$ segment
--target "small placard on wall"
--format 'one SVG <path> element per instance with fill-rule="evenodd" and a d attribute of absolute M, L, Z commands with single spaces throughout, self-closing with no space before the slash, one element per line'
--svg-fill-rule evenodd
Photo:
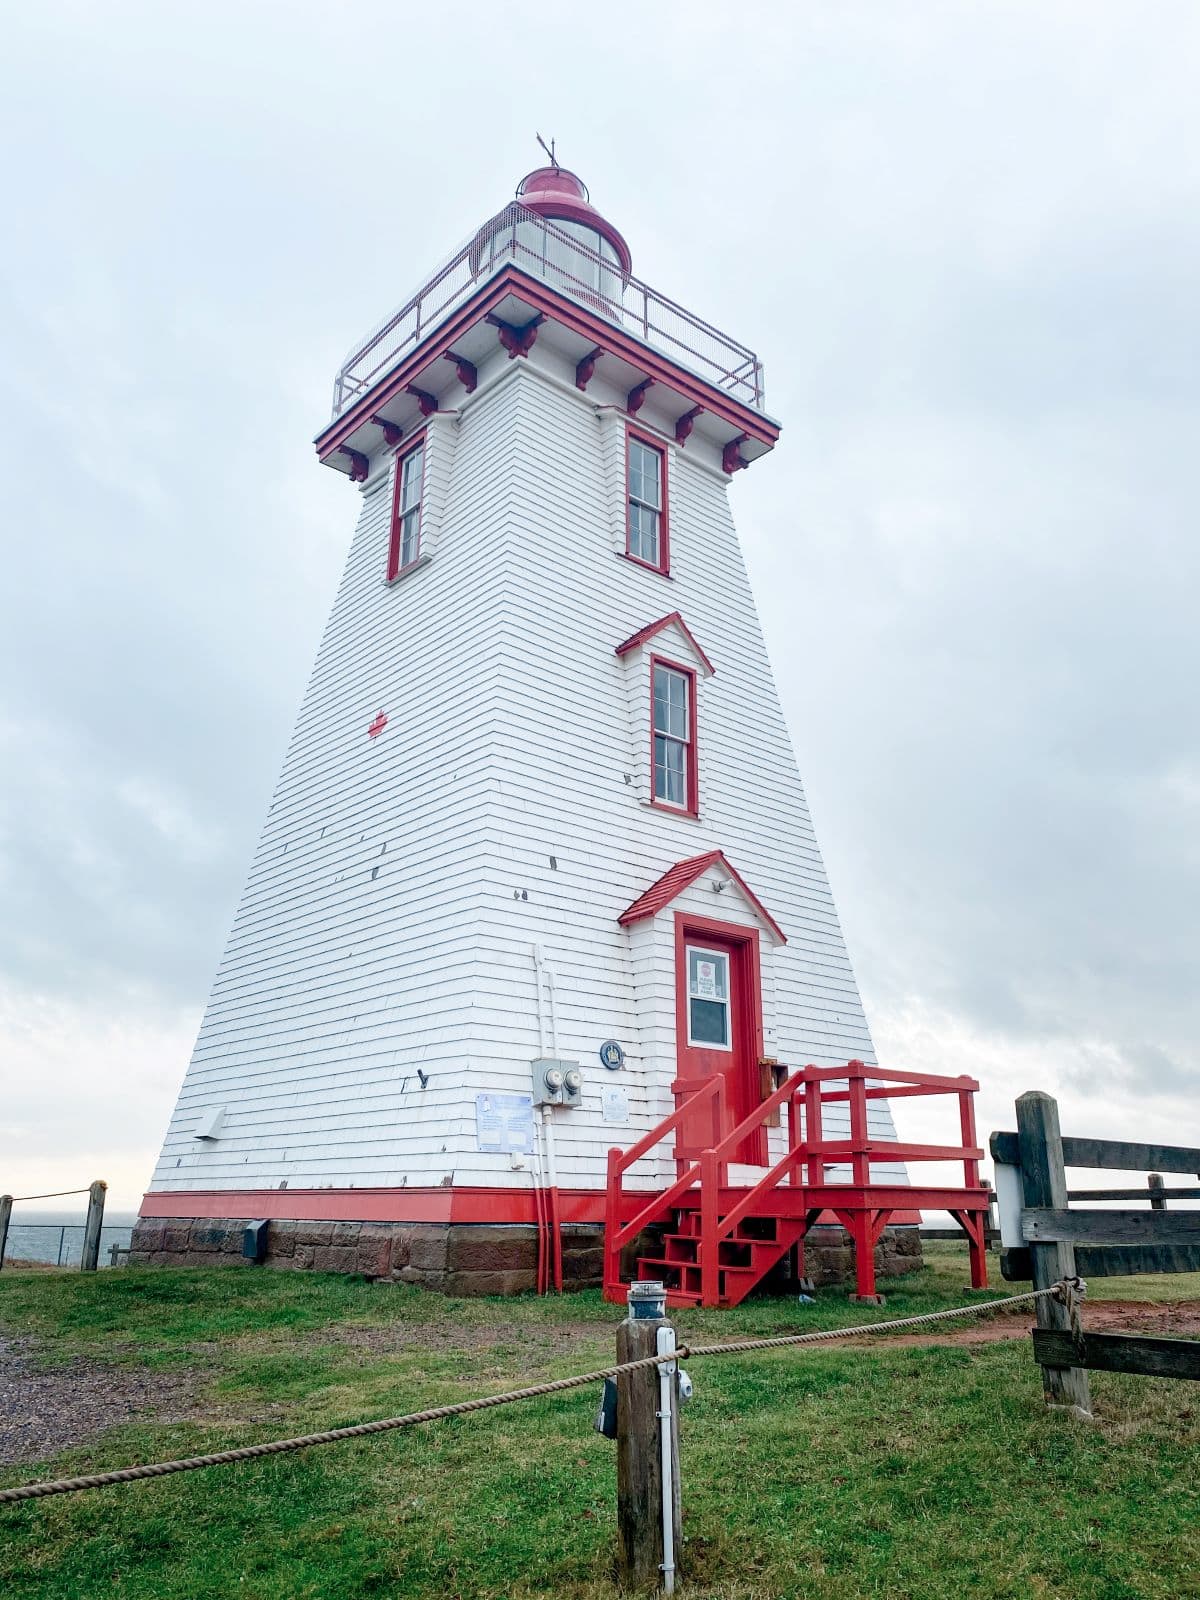
<path fill-rule="evenodd" d="M 629 1112 L 628 1095 L 624 1088 L 614 1085 L 604 1085 L 601 1090 L 602 1114 L 603 1122 L 611 1124 L 627 1124 L 629 1120 Z"/>
<path fill-rule="evenodd" d="M 478 1151 L 486 1153 L 520 1153 L 532 1155 L 534 1131 L 531 1094 L 486 1093 L 476 1095 L 476 1126 Z"/>

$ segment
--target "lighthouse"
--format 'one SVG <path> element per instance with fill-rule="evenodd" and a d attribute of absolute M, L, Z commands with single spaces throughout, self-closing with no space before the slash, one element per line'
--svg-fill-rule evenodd
<path fill-rule="evenodd" d="M 750 349 L 636 277 L 630 247 L 576 175 L 553 163 L 538 170 L 347 357 L 335 380 L 332 417 L 314 441 L 322 467 L 342 474 L 359 511 L 349 554 L 133 1242 L 133 1261 L 239 1261 L 367 1273 L 470 1294 L 599 1281 L 613 1161 L 655 1136 L 621 1182 L 636 1197 L 667 1193 L 689 1152 L 748 1124 L 793 1065 L 874 1064 L 871 1041 L 771 670 L 730 508 L 741 472 L 762 467 L 781 431 L 766 407 L 761 361 Z M 780 1154 L 777 1114 L 746 1127 L 724 1155 L 730 1184 L 752 1184 Z M 871 1130 L 893 1138 L 887 1100 L 871 1099 Z"/>

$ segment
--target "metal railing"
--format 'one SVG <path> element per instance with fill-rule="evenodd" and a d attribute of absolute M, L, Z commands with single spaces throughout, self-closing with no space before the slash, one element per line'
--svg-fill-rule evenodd
<path fill-rule="evenodd" d="M 514 201 L 488 222 L 434 272 L 417 293 L 352 349 L 335 378 L 333 401 L 334 420 L 371 389 L 457 305 L 503 267 L 512 264 L 581 303 L 620 329 L 687 366 L 694 374 L 755 409 L 765 410 L 762 367 L 755 353 L 633 277 L 624 278 L 616 259 L 594 250 L 570 232 Z"/>

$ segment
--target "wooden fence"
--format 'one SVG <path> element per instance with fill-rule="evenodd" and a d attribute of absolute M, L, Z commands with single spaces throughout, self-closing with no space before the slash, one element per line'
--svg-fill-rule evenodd
<path fill-rule="evenodd" d="M 80 1266 L 81 1271 L 96 1271 L 98 1266 L 107 1184 L 102 1180 L 95 1180 L 87 1189 L 17 1197 L 6 1194 L 0 1196 L 0 1270 L 3 1266 L 14 1204 L 63 1198 L 84 1194 L 88 1194 L 88 1208 L 84 1224 Z"/>
<path fill-rule="evenodd" d="M 1167 1187 L 1162 1172 L 1200 1176 L 1200 1148 L 1081 1138 L 1061 1135 L 1057 1102 L 1045 1093 L 1028 1093 L 1016 1101 L 1017 1132 L 994 1132 L 989 1143 L 996 1170 L 1002 1241 L 1001 1272 L 1008 1281 L 1031 1281 L 1038 1289 L 1066 1279 L 1200 1271 L 1200 1210 L 1168 1210 L 1169 1200 L 1200 1200 L 1200 1187 Z M 1084 1332 L 1070 1295 L 1063 1302 L 1047 1296 L 1037 1302 L 1037 1328 L 1033 1334 L 1034 1358 L 1041 1365 L 1046 1403 L 1091 1416 L 1088 1368 L 1182 1378 L 1200 1378 L 1200 1341 Z M 1067 1167 L 1149 1172 L 1148 1187 L 1067 1190 Z M 1151 1201 L 1148 1209 L 1103 1209 L 1096 1206 L 1072 1209 L 1070 1202 L 1144 1199 Z"/>

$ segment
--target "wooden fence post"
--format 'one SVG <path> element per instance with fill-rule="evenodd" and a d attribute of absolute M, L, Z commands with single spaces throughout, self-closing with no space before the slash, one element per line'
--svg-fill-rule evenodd
<path fill-rule="evenodd" d="M 1024 1208 L 1066 1209 L 1068 1202 L 1058 1109 L 1055 1099 L 1039 1091 L 1023 1094 L 1016 1102 L 1018 1136 Z M 1045 1401 L 1051 1407 L 1068 1409 L 1083 1420 L 1092 1419 L 1089 1378 L 1084 1368 L 1042 1366 Z M 1030 1248 L 1034 1289 L 1049 1288 L 1061 1279 L 1075 1277 L 1074 1246 L 1068 1242 L 1033 1243 Z M 1035 1301 L 1038 1328 L 1071 1333 L 1072 1321 L 1068 1307 L 1047 1295 Z"/>
<path fill-rule="evenodd" d="M 7 1241 L 13 1202 L 13 1197 L 7 1194 L 0 1197 L 0 1268 L 2 1268 Z"/>
<path fill-rule="evenodd" d="M 663 1490 L 659 1368 L 649 1366 L 617 1377 L 617 1431 L 618 1563 L 620 1585 L 627 1588 L 655 1591 L 664 1585 Z M 664 1317 L 665 1296 L 661 1285 L 640 1283 L 629 1286 L 629 1316 L 617 1329 L 617 1362 L 636 1360 L 657 1353 L 659 1330 L 671 1327 Z M 672 1496 L 671 1512 L 676 1566 L 680 1544 L 681 1507 L 679 1469 L 678 1406 L 671 1403 Z"/>
<path fill-rule="evenodd" d="M 81 1258 L 81 1271 L 97 1271 L 106 1189 L 104 1180 L 96 1180 L 90 1185 L 88 1207 Z"/>
<path fill-rule="evenodd" d="M 1164 1180 L 1162 1174 L 1152 1171 L 1148 1176 L 1148 1185 L 1150 1192 L 1150 1204 L 1153 1211 L 1165 1211 L 1167 1207 L 1166 1200 L 1162 1192 L 1164 1188 Z"/>

